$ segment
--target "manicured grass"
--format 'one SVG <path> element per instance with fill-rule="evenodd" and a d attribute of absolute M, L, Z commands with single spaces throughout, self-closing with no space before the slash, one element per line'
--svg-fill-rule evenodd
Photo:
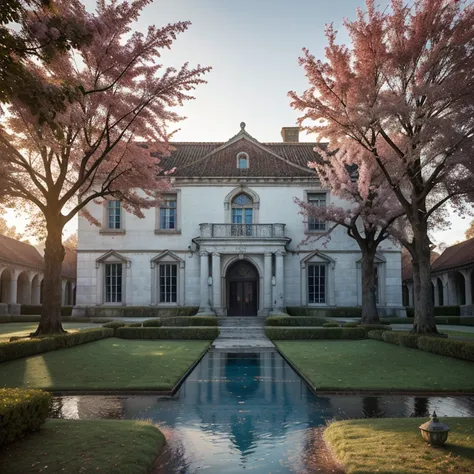
<path fill-rule="evenodd" d="M 32 473 L 41 472 L 60 473 L 101 472 L 106 473 L 141 474 L 149 472 L 164 446 L 164 437 L 158 429 L 150 423 L 135 421 L 105 420 L 95 421 L 60 420 L 48 420 L 42 427 L 40 431 L 29 435 L 24 439 L 4 447 L 0 451 L 0 473 Z"/>
<path fill-rule="evenodd" d="M 325 430 L 324 438 L 333 452 L 337 460 L 343 464 L 347 474 L 365 474 L 369 473 L 392 474 L 452 473 L 457 474 L 474 472 L 474 420 L 470 418 L 441 418 L 451 429 L 446 445 L 442 448 L 434 448 L 430 446 L 421 438 L 418 426 L 427 420 L 418 418 L 407 419 L 375 419 L 351 420 L 333 423 Z"/>
<path fill-rule="evenodd" d="M 209 341 L 126 340 L 115 338 L 108 338 L 101 340 L 70 348 L 44 353 L 36 356 L 14 360 L 0 364 L 0 384 L 4 387 L 39 388 L 53 391 L 74 390 L 171 390 L 188 369 L 209 346 Z"/>
<path fill-rule="evenodd" d="M 8 341 L 10 337 L 17 336 L 26 336 L 35 331 L 38 327 L 38 323 L 4 323 L 0 325 L 0 341 Z M 74 332 L 75 330 L 91 328 L 92 327 L 98 327 L 102 326 L 97 324 L 91 323 L 63 323 L 63 328 L 68 331 Z"/>
<path fill-rule="evenodd" d="M 443 356 L 373 340 L 347 341 L 276 341 L 275 343 L 282 352 L 311 382 L 317 390 L 349 390 L 362 391 L 366 390 L 427 391 L 439 392 L 448 391 L 463 391 L 474 392 L 474 363 Z"/>

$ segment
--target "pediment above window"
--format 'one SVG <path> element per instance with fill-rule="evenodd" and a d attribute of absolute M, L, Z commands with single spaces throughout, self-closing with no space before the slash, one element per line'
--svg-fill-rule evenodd
<path fill-rule="evenodd" d="M 318 250 L 316 250 L 309 254 L 304 258 L 301 260 L 300 265 L 301 263 L 301 268 L 305 269 L 307 265 L 311 263 L 323 263 L 330 264 L 334 266 L 336 262 L 336 260 L 329 256 Z"/>
<path fill-rule="evenodd" d="M 383 254 L 377 252 L 375 255 L 374 262 L 374 264 L 377 264 L 386 263 L 386 259 Z M 362 262 L 362 257 L 356 261 L 357 264 L 361 264 Z"/>
<path fill-rule="evenodd" d="M 161 263 L 172 263 L 179 264 L 179 268 L 184 268 L 185 261 L 177 255 L 169 250 L 165 250 L 151 259 L 150 264 L 151 264 L 151 268 L 155 268 L 155 266 Z"/>
<path fill-rule="evenodd" d="M 131 261 L 127 258 L 114 250 L 111 250 L 96 259 L 96 268 L 98 268 L 100 264 L 105 263 L 120 263 L 125 264 L 128 269 L 131 265 Z"/>

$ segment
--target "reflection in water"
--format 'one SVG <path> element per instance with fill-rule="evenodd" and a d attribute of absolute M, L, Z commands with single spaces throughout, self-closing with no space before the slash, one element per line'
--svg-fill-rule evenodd
<path fill-rule="evenodd" d="M 201 361 L 182 386 L 177 396 L 170 398 L 158 398 L 154 396 L 105 397 L 95 396 L 62 397 L 55 400 L 57 416 L 82 419 L 101 418 L 150 419 L 158 424 L 167 437 L 166 451 L 160 458 L 154 472 L 161 474 L 206 472 L 211 473 L 234 473 L 249 469 L 256 473 L 284 473 L 337 472 L 320 442 L 321 428 L 327 420 L 368 417 L 392 417 L 425 416 L 435 408 L 439 416 L 474 416 L 474 397 L 353 396 L 345 395 L 315 396 L 276 351 L 241 353 L 211 351 Z"/>

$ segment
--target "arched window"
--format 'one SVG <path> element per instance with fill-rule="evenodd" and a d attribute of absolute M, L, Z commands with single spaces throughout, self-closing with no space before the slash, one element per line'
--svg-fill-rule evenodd
<path fill-rule="evenodd" d="M 249 158 L 248 154 L 244 152 L 240 152 L 237 156 L 237 168 L 242 169 L 247 169 L 249 166 Z"/>
<path fill-rule="evenodd" d="M 231 209 L 232 207 L 232 235 L 243 235 L 252 236 L 253 211 L 253 201 L 246 193 L 239 193 L 232 201 Z"/>

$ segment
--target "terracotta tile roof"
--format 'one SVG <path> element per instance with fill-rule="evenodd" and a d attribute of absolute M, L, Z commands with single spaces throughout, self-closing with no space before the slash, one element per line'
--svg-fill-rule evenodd
<path fill-rule="evenodd" d="M 413 275 L 411 256 L 409 252 L 404 248 L 402 250 L 402 281 L 408 280 L 412 279 Z M 439 253 L 432 251 L 431 254 L 431 264 L 433 267 L 433 263 L 436 262 L 440 255 Z"/>
<path fill-rule="evenodd" d="M 13 264 L 21 265 L 38 269 L 44 270 L 44 259 L 42 254 L 44 251 L 44 244 L 40 244 L 36 248 L 28 243 L 18 241 L 0 234 L 0 260 L 4 260 L 9 263 Z M 62 276 L 74 279 L 76 278 L 77 256 L 77 251 L 66 248 L 66 252 L 63 264 Z"/>
<path fill-rule="evenodd" d="M 42 257 L 35 247 L 27 243 L 21 242 L 3 235 L 0 235 L 0 258 L 16 264 L 29 266 L 44 269 L 44 263 Z"/>
<path fill-rule="evenodd" d="M 160 165 L 165 171 L 176 167 L 173 177 L 239 177 L 243 176 L 256 177 L 308 177 L 315 176 L 315 172 L 307 168 L 307 162 L 317 160 L 319 156 L 314 150 L 315 147 L 326 147 L 326 144 L 310 143 L 260 143 L 244 132 L 232 138 L 229 142 L 191 143 L 171 143 L 174 149 L 169 157 L 161 157 Z M 236 155 L 242 151 L 249 154 L 249 167 L 245 169 L 238 169 Z"/>
<path fill-rule="evenodd" d="M 474 238 L 473 238 L 447 248 L 444 251 L 432 266 L 432 272 L 438 272 L 456 267 L 472 264 L 474 264 Z"/>

